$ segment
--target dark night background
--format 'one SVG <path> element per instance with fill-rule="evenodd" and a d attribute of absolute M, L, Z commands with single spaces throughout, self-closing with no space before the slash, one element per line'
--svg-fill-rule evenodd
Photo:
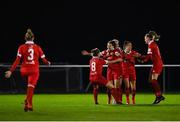
<path fill-rule="evenodd" d="M 179 64 L 180 60 L 178 53 L 179 46 L 178 43 L 179 39 L 180 15 L 180 5 L 178 1 L 154 0 L 103 0 L 75 0 L 43 1 L 36 1 L 7 1 L 0 4 L 0 27 L 1 46 L 0 50 L 1 54 L 0 62 L 5 63 L 12 63 L 15 58 L 18 46 L 24 42 L 24 35 L 27 28 L 32 28 L 35 35 L 35 42 L 41 46 L 49 59 L 55 63 L 84 64 L 88 64 L 89 57 L 83 57 L 80 52 L 84 49 L 90 50 L 95 47 L 99 47 L 101 50 L 106 48 L 106 43 L 111 39 L 115 38 L 120 40 L 120 44 L 122 45 L 124 40 L 128 40 L 132 41 L 134 45 L 134 49 L 145 55 L 148 46 L 144 44 L 144 34 L 150 30 L 154 30 L 161 35 L 160 43 L 158 42 L 163 59 L 165 64 Z"/>
<path fill-rule="evenodd" d="M 175 64 L 180 62 L 179 56 L 177 54 L 179 36 L 179 26 L 180 21 L 179 17 L 180 13 L 180 5 L 178 1 L 165 1 L 157 0 L 155 1 L 127 0 L 65 0 L 61 0 L 57 2 L 35 1 L 7 1 L 1 4 L 0 9 L 1 20 L 0 26 L 1 46 L 0 50 L 1 54 L 1 58 L 0 62 L 11 62 L 14 60 L 18 46 L 24 42 L 24 36 L 26 29 L 31 27 L 36 37 L 35 42 L 41 45 L 49 59 L 53 62 L 67 62 L 71 64 L 86 64 L 87 59 L 81 56 L 80 52 L 83 48 L 89 50 L 95 47 L 102 49 L 106 49 L 106 42 L 111 39 L 115 38 L 119 39 L 121 44 L 122 44 L 124 40 L 128 40 L 133 41 L 134 47 L 136 50 L 142 53 L 146 53 L 146 46 L 143 40 L 144 34 L 151 30 L 157 31 L 162 37 L 159 43 L 163 58 L 165 63 L 171 64 Z"/>

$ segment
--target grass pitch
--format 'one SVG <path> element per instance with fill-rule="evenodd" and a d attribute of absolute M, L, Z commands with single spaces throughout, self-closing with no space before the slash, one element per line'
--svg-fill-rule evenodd
<path fill-rule="evenodd" d="M 16 121 L 23 120 L 21 121 L 30 120 L 38 120 L 40 121 L 47 120 L 51 121 L 56 120 L 58 121 L 63 120 L 82 120 L 82 121 L 86 120 L 90 121 L 99 120 L 123 120 L 121 121 L 128 120 L 151 120 L 155 121 L 168 120 L 180 120 L 180 95 L 176 94 L 171 94 L 165 95 L 166 100 L 158 105 L 152 105 L 154 98 L 154 94 L 137 94 L 136 101 L 137 105 L 107 105 L 107 95 L 103 94 L 99 94 L 99 101 L 100 105 L 94 105 L 93 100 L 93 96 L 90 94 L 56 95 L 49 95 L 43 94 L 41 95 L 39 94 L 34 97 L 34 112 L 24 112 L 23 107 L 24 95 L 0 95 L 0 120 L 9 120 Z M 124 100 L 125 103 L 125 97 Z"/>

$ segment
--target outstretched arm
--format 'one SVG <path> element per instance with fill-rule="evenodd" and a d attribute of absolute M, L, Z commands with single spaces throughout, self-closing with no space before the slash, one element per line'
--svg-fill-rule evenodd
<path fill-rule="evenodd" d="M 41 58 L 44 64 L 49 65 L 51 64 L 50 61 L 47 60 L 43 51 L 40 46 L 39 48 L 40 58 Z"/>
<path fill-rule="evenodd" d="M 44 57 L 45 58 L 42 58 L 43 63 L 47 65 L 50 65 L 52 63 L 49 61 Z"/>
<path fill-rule="evenodd" d="M 141 54 L 140 53 L 136 53 L 133 55 L 136 59 L 137 58 L 141 57 Z"/>
<path fill-rule="evenodd" d="M 150 54 L 146 54 L 148 55 L 143 55 L 139 58 L 141 58 L 141 61 L 139 62 L 144 63 L 146 62 L 152 58 L 152 55 Z"/>
<path fill-rule="evenodd" d="M 12 73 L 16 68 L 19 63 L 20 63 L 20 59 L 21 59 L 18 55 L 17 57 L 10 69 L 11 70 L 9 70 L 5 72 L 5 76 L 6 78 L 10 78 L 12 74 Z"/>
<path fill-rule="evenodd" d="M 89 52 L 85 50 L 81 51 L 81 54 L 85 56 L 91 56 L 93 55 Z"/>
<path fill-rule="evenodd" d="M 124 60 L 122 58 L 118 58 L 118 59 L 110 61 L 106 61 L 107 64 L 111 64 L 121 62 Z"/>

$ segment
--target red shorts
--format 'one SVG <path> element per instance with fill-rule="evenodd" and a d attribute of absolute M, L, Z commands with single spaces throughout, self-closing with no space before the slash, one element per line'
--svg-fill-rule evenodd
<path fill-rule="evenodd" d="M 153 66 L 151 69 L 151 73 L 154 74 L 159 74 L 160 75 L 162 71 L 163 67 L 164 66 L 161 65 L 157 66 Z"/>
<path fill-rule="evenodd" d="M 39 71 L 37 70 L 32 70 L 24 68 L 21 68 L 21 75 L 22 77 L 26 77 L 28 80 L 28 84 L 30 84 L 35 86 L 36 85 L 39 78 Z"/>
<path fill-rule="evenodd" d="M 93 84 L 104 85 L 105 87 L 108 82 L 107 79 L 103 76 L 97 76 L 99 77 L 96 76 L 94 77 L 90 77 L 90 82 Z"/>
<path fill-rule="evenodd" d="M 131 70 L 133 71 L 128 71 L 124 72 L 123 79 L 127 78 L 131 81 L 136 81 L 136 71 L 134 70 L 135 71 Z"/>
<path fill-rule="evenodd" d="M 112 81 L 120 79 L 121 74 L 122 76 L 122 71 L 120 69 L 116 69 L 116 70 L 108 68 L 107 71 L 107 79 L 108 81 Z"/>

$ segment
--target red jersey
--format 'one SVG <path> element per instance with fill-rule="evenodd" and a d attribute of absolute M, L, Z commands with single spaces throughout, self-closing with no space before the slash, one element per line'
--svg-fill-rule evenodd
<path fill-rule="evenodd" d="M 134 55 L 140 54 L 139 53 L 133 50 L 128 53 L 124 53 L 124 60 L 125 58 L 124 62 L 124 66 L 129 67 L 134 67 L 135 65 L 135 59 Z"/>
<path fill-rule="evenodd" d="M 108 59 L 107 58 L 109 55 L 109 49 L 107 49 L 105 50 L 100 53 L 102 58 L 104 59 Z"/>
<path fill-rule="evenodd" d="M 103 66 L 104 65 L 107 63 L 102 59 L 97 57 L 93 57 L 90 61 L 90 80 L 96 80 L 97 78 L 97 81 L 99 77 L 102 76 Z"/>
<path fill-rule="evenodd" d="M 113 50 L 109 50 L 108 53 L 109 56 L 107 58 L 108 61 L 112 61 L 118 59 L 118 58 L 122 58 L 123 57 L 122 54 L 119 49 L 115 49 Z M 113 63 L 108 65 L 109 68 L 113 70 L 120 70 L 122 66 L 121 62 L 116 62 L 118 63 Z"/>
<path fill-rule="evenodd" d="M 27 41 L 26 43 L 20 46 L 19 46 L 16 60 L 13 65 L 11 69 L 10 70 L 10 71 L 14 71 L 17 65 L 18 64 L 19 64 L 21 58 L 22 63 L 21 68 L 29 68 L 34 70 L 38 70 L 39 68 L 39 58 L 42 58 L 44 63 L 46 64 L 50 63 L 45 59 L 45 56 L 40 46 L 39 46 L 33 43 L 35 42 L 32 41 Z"/>
<path fill-rule="evenodd" d="M 150 55 L 151 55 L 151 59 L 153 63 L 154 66 L 162 66 L 163 64 L 163 60 L 162 62 L 160 51 L 157 44 L 155 43 L 157 42 L 151 41 L 148 43 L 148 50 L 147 54 Z"/>

